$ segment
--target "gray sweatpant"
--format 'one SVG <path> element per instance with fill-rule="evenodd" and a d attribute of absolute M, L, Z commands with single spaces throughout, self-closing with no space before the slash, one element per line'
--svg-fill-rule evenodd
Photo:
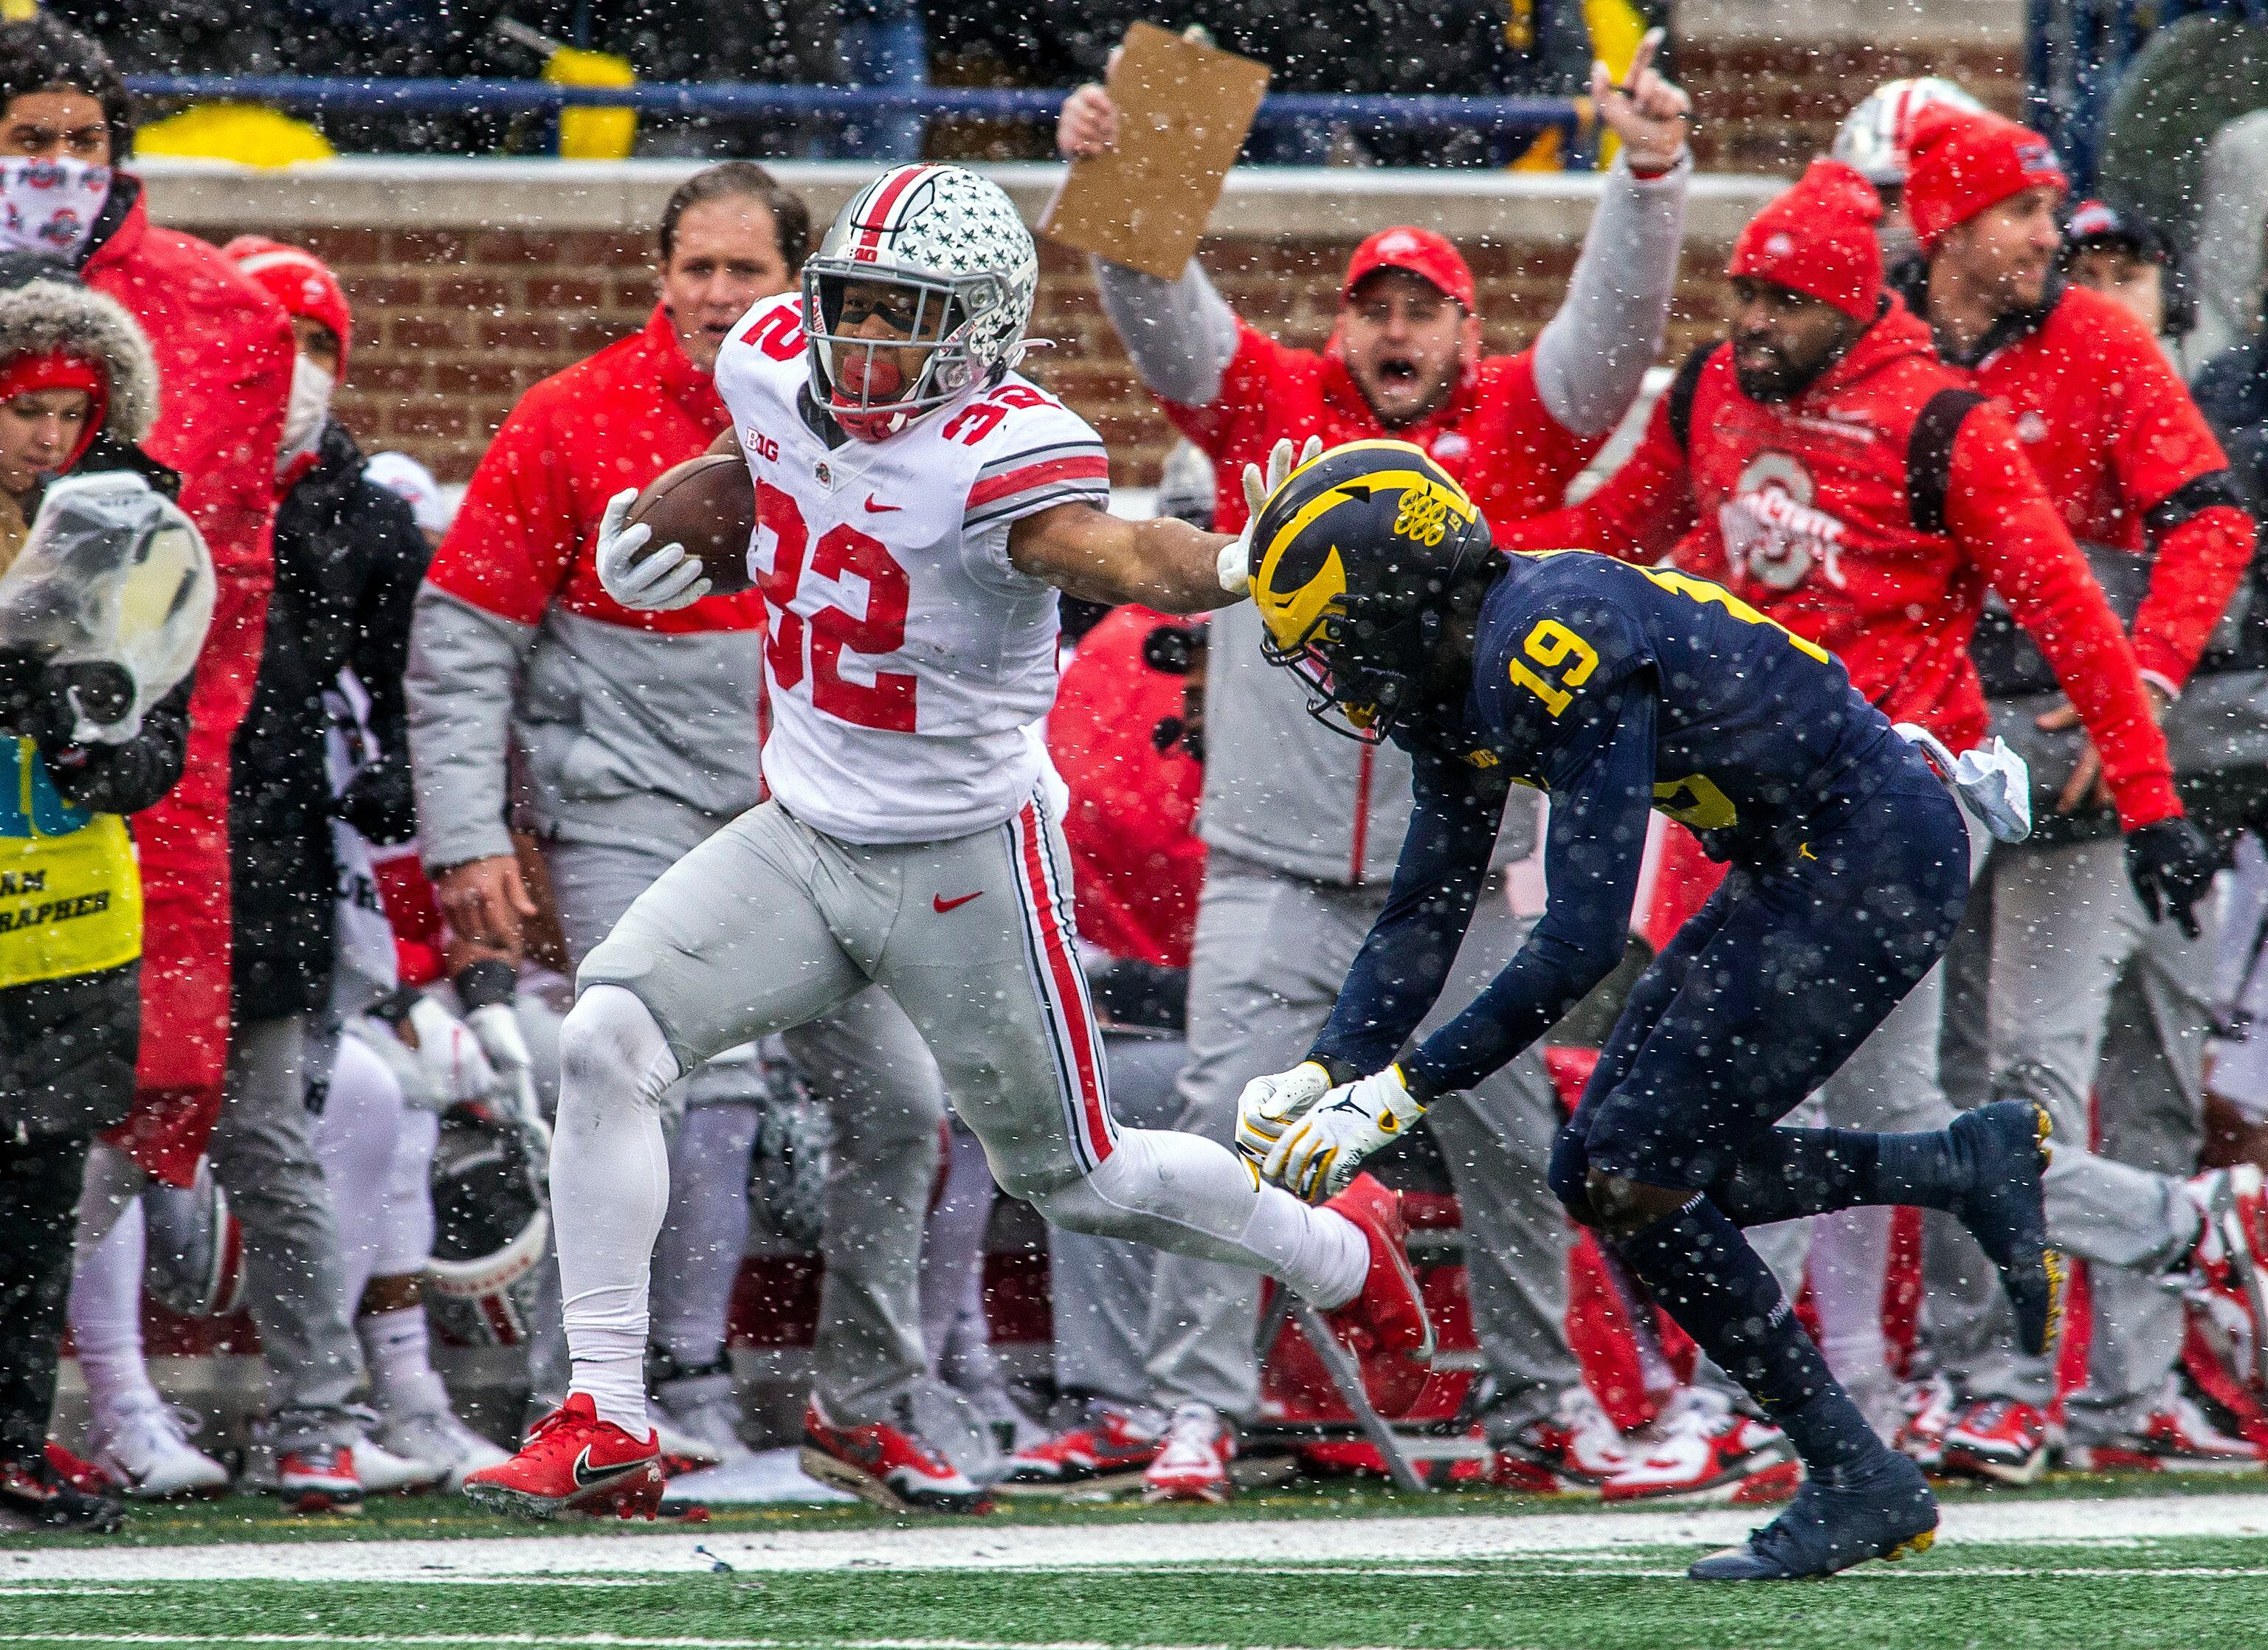
<path fill-rule="evenodd" d="M 267 1383 L 268 1414 L 260 1434 L 278 1451 L 325 1450 L 351 1444 L 361 1430 L 348 1404 L 363 1374 L 337 1227 L 313 1142 L 314 1116 L 307 1109 L 309 1078 L 317 1058 L 328 1077 L 331 1046 L 313 1050 L 304 1014 L 235 1024 L 225 1076 L 225 1101 L 207 1149 L 215 1174 L 243 1228 L 247 1303 L 261 1337 Z"/>
<path fill-rule="evenodd" d="M 902 1010 L 871 987 L 829 1015 L 787 1031 L 783 1041 L 829 1111 L 833 1127 L 821 1248 L 824 1264 L 813 1384 L 829 1415 L 850 1425 L 880 1418 L 924 1368 L 917 1290 L 923 1217 L 938 1161 L 938 1131 L 946 1104 L 935 1063 Z M 711 1160 L 680 1152 L 674 1138 L 670 1160 L 671 1210 L 656 1248 L 653 1283 L 655 1320 L 713 1319 L 719 1350 L 740 1254 L 711 1254 L 718 1244 L 746 1240 L 746 1222 L 719 1226 L 689 1218 L 689 1211 L 718 1203 L 721 1176 L 744 1202 L 749 1162 Z M 579 967 L 640 895 L 698 841 L 683 843 L 640 844 L 553 843 L 545 851 L 571 960 Z M 755 1061 L 734 1051 L 698 1067 L 680 1086 L 685 1105 L 753 1104 L 762 1092 Z M 556 1369 L 565 1381 L 563 1343 Z"/>
<path fill-rule="evenodd" d="M 2201 1059 L 2211 1021 L 2208 1002 L 2214 942 L 2209 905 L 2198 908 L 2209 932 L 2189 942 L 2172 922 L 2151 923 L 2125 876 L 2123 842 L 2117 839 L 2059 847 L 1996 848 L 1960 939 L 1945 1049 L 1948 1090 L 1964 1106 L 1988 1098 L 2031 1098 L 2049 1109 L 2056 1130 L 2045 1193 L 2051 1239 L 2061 1249 L 2098 1263 L 2091 1276 L 2094 1328 L 2088 1385 L 2067 1408 L 2073 1441 L 2099 1442 L 2128 1429 L 2155 1406 L 2182 1342 L 2182 1304 L 2160 1279 L 2195 1236 L 2196 1221 L 2182 1187 L 2195 1164 L 2201 1137 Z M 2044 1405 L 2054 1393 L 2051 1366 L 2020 1355 L 1993 1271 L 1964 1231 L 1935 1218 L 1926 1224 L 1927 1342 L 1941 1368 L 1972 1397 L 2007 1396 Z M 1984 1005 L 1974 991 L 1979 940 L 1990 947 Z M 2088 1095 L 2099 1097 L 2100 1150 L 2089 1151 Z M 1973 1057 L 1978 1007 L 1985 1031 L 1984 1059 Z M 1973 1078 L 1989 1072 L 1990 1093 L 1979 1094 Z"/>
<path fill-rule="evenodd" d="M 1214 850 L 1209 860 L 1196 934 L 1189 1001 L 1189 1062 L 1179 1080 L 1180 1130 L 1233 1143 L 1239 1093 L 1250 1079 L 1298 1064 L 1330 1012 L 1351 961 L 1386 900 L 1384 886 L 1344 887 L 1312 882 Z M 1469 1289 L 1476 1332 L 1500 1396 L 1489 1424 L 1506 1433 L 1550 1411 L 1559 1393 L 1580 1380 L 1564 1330 L 1568 1226 L 1543 1175 L 1563 1113 L 1539 1057 L 1530 1050 L 1470 1092 L 1445 1098 L 1426 1116 L 1447 1164 L 1462 1208 Z M 1195 1400 L 1242 1421 L 1257 1412 L 1259 1373 L 1254 1349 L 1260 1290 L 1253 1273 L 1186 1256 L 1160 1256 L 1145 1337 L 1152 1401 L 1167 1407 Z M 1529 924 L 1509 910 L 1500 879 L 1491 879 L 1427 1030 L 1455 1015 L 1515 953 Z"/>

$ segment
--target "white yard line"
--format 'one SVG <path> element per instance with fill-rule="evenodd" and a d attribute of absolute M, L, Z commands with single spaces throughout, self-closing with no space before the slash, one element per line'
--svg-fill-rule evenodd
<path fill-rule="evenodd" d="M 0 1589 L 11 1582 L 191 1580 L 454 1581 L 503 1577 L 556 1578 L 706 1572 L 719 1559 L 737 1573 L 1240 1565 L 1445 1565 L 1540 1555 L 1605 1554 L 1646 1547 L 1731 1544 L 1764 1516 L 1752 1508 L 1647 1513 L 1035 1526 L 945 1521 L 895 1529 L 723 1532 L 444 1540 L 320 1540 L 144 1549 L 0 1550 Z M 2071 1543 L 2117 1547 L 2146 1540 L 2198 1536 L 2268 1537 L 2268 1497 L 2231 1496 L 1965 1503 L 1948 1507 L 1941 1538 L 1948 1543 Z"/>

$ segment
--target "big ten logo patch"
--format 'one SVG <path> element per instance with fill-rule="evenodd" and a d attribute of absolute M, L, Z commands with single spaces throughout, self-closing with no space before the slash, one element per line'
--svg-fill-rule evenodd
<path fill-rule="evenodd" d="M 1427 483 L 1408 487 L 1402 495 L 1399 510 L 1392 530 L 1395 535 L 1407 538 L 1427 548 L 1438 547 L 1446 536 L 1450 503 L 1447 496 Z"/>

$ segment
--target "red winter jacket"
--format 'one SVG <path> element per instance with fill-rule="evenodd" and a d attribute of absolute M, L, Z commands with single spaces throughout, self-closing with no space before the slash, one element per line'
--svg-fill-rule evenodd
<path fill-rule="evenodd" d="M 2149 592 L 2134 620 L 2132 644 L 2142 670 L 2173 692 L 2183 684 L 2241 580 L 2254 548 L 2255 533 L 2216 438 L 2149 330 L 2116 302 L 2083 288 L 2064 287 L 2039 310 L 2007 317 L 1990 331 L 1970 359 L 1955 363 L 2011 421 L 2025 452 L 2075 538 L 2136 553 L 2155 550 Z"/>
<path fill-rule="evenodd" d="M 230 1023 L 231 910 L 228 829 L 230 743 L 248 706 L 260 659 L 273 571 L 271 541 L 276 495 L 276 466 L 295 350 L 285 313 L 207 242 L 149 223 L 136 178 L 119 173 L 82 269 L 83 279 L 132 313 L 154 350 L 161 383 L 160 409 L 145 449 L 184 476 L 180 504 L 200 527 L 216 565 L 216 611 L 196 668 L 185 773 L 166 799 L 133 819 L 145 895 L 143 1020 L 138 1084 L 146 1090 L 217 1089 L 224 1072 Z"/>
<path fill-rule="evenodd" d="M 1046 726 L 1049 755 L 1072 796 L 1064 830 L 1071 854 L 1078 930 L 1082 938 L 1112 956 L 1170 968 L 1188 968 L 1206 850 L 1194 832 L 1204 770 L 1179 744 L 1161 755 L 1151 737 L 1160 718 L 1182 715 L 1183 678 L 1155 669 L 1144 658 L 1144 644 L 1152 630 L 1182 622 L 1142 608 L 1129 605 L 1115 609 L 1084 637 L 1065 671 Z"/>
<path fill-rule="evenodd" d="M 667 313 L 658 306 L 642 331 L 532 387 L 513 409 L 475 469 L 456 517 L 427 572 L 429 581 L 475 608 L 524 625 L 537 624 L 551 605 L 624 629 L 673 634 L 755 628 L 762 623 L 762 600 L 753 593 L 711 596 L 683 608 L 657 613 L 623 608 L 603 592 L 595 566 L 597 525 L 609 499 L 625 487 L 642 487 L 667 468 L 703 451 L 731 423 L 710 374 L 695 367 L 679 344 Z"/>
<path fill-rule="evenodd" d="M 1491 522 L 1509 521 L 1556 509 L 1572 482 L 1611 432 L 1583 437 L 1567 430 L 1545 409 L 1535 382 L 1532 350 L 1484 357 L 1468 372 L 1443 407 L 1421 423 L 1388 431 L 1378 421 L 1344 365 L 1336 338 L 1321 352 L 1283 345 L 1240 320 L 1238 345 L 1214 401 L 1200 408 L 1160 402 L 1171 424 L 1215 461 L 1217 472 L 1217 531 L 1239 532 L 1248 513 L 1240 478 L 1248 461 L 1263 466 L 1276 440 L 1320 436 L 1326 448 L 1388 435 L 1418 445 L 1457 480 Z"/>
<path fill-rule="evenodd" d="M 1680 567 L 1721 583 L 1775 621 L 1837 652 L 1858 689 L 1894 720 L 1923 724 L 1959 751 L 1984 738 L 1985 703 L 1968 647 L 1988 584 L 1999 591 L 2047 657 L 2104 755 L 2105 770 L 2127 829 L 2178 814 L 2164 740 L 2150 716 L 2132 648 L 2002 416 L 1933 357 L 1926 328 L 1893 297 L 1882 315 L 1825 374 L 1790 402 L 1758 403 L 1739 390 L 1727 343 L 1696 353 L 1657 408 L 1631 460 L 1582 505 L 1497 528 L 1499 545 L 1515 550 L 1581 546 L 1649 562 L 1669 552 Z"/>

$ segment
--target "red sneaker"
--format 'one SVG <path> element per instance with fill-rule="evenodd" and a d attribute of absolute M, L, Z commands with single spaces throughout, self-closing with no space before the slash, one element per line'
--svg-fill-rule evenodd
<path fill-rule="evenodd" d="M 518 1454 L 506 1462 L 468 1476 L 462 1492 L 479 1506 L 537 1518 L 552 1518 L 569 1511 L 654 1519 L 664 1491 L 658 1439 L 652 1430 L 642 1442 L 615 1424 L 599 1420 L 592 1397 L 573 1392 L 562 1406 L 537 1424 Z"/>
<path fill-rule="evenodd" d="M 2176 1388 L 2168 1393 L 2165 1402 L 2132 1431 L 2105 1443 L 2073 1445 L 2066 1450 L 2065 1465 L 2080 1471 L 2169 1471 L 2255 1474 L 2268 1467 L 2261 1448 L 2244 1439 L 2220 1433 L 2191 1397 Z"/>
<path fill-rule="evenodd" d="M 2197 1175 L 2185 1187 L 2200 1214 L 2200 1232 L 2187 1263 L 2183 1292 L 2237 1333 L 2235 1337 L 2250 1350 L 2250 1378 L 2256 1386 L 2268 1386 L 2268 1193 L 2260 1168 L 2247 1164 Z"/>
<path fill-rule="evenodd" d="M 1235 1431 L 1209 1405 L 1192 1402 L 1177 1407 L 1158 1454 L 1144 1475 L 1145 1502 L 1192 1501 L 1219 1505 L 1234 1493 L 1228 1469 L 1236 1454 Z"/>
<path fill-rule="evenodd" d="M 64 1484 L 83 1494 L 93 1496 L 107 1495 L 119 1487 L 101 1468 L 71 1451 L 57 1441 L 50 1440 L 45 1443 L 44 1451 L 48 1463 Z"/>
<path fill-rule="evenodd" d="M 284 1507 L 296 1514 L 359 1514 L 365 1491 L 354 1465 L 352 1448 L 342 1445 L 333 1448 L 285 1451 L 276 1456 L 276 1492 Z"/>
<path fill-rule="evenodd" d="M 1907 1384 L 1900 1397 L 1904 1417 L 1893 1446 L 1929 1473 L 1941 1470 L 1945 1433 L 1957 1418 L 1959 1408 L 1951 1381 L 1940 1374 Z"/>
<path fill-rule="evenodd" d="M 814 1396 L 806 1405 L 801 1467 L 807 1475 L 893 1512 L 924 1511 L 973 1514 L 990 1510 L 984 1491 L 947 1462 L 913 1430 L 908 1405 L 900 1404 L 899 1425 L 876 1421 L 844 1428 L 828 1418 Z"/>
<path fill-rule="evenodd" d="M 1534 1421 L 1496 1446 L 1484 1480 L 1496 1486 L 1539 1494 L 1596 1496 L 1607 1483 L 1633 1464 L 1624 1441 L 1587 1389 L 1579 1388 L 1562 1394 L 1555 1415 Z"/>
<path fill-rule="evenodd" d="M 1786 1499 L 1796 1491 L 1802 1474 L 1790 1445 L 1781 1432 L 1737 1412 L 1715 1394 L 1690 1389 L 1679 1396 L 1658 1428 L 1660 1435 L 1650 1447 L 1631 1444 L 1629 1464 L 1601 1485 L 1603 1501 L 1671 1500 L 1749 1505 Z"/>
<path fill-rule="evenodd" d="M 1941 1471 L 1948 1475 L 1962 1475 L 2012 1484 L 2029 1484 L 2043 1472 L 2048 1455 L 2046 1419 L 2038 1407 L 2020 1401 L 1995 1398 L 1973 1403 L 1962 1411 L 1943 1435 Z"/>
<path fill-rule="evenodd" d="M 1122 1413 L 1105 1411 L 1098 1420 L 1030 1446 L 1009 1456 L 1006 1474 L 998 1487 L 1010 1495 L 1053 1495 L 1072 1491 L 1104 1491 L 1132 1487 L 1160 1453 L 1163 1439 L 1139 1432 Z"/>
<path fill-rule="evenodd" d="M 1407 1254 L 1407 1232 L 1400 1196 L 1365 1172 L 1323 1206 L 1351 1220 L 1362 1232 L 1370 1251 L 1370 1266 L 1358 1296 L 1326 1315 L 1331 1329 L 1356 1352 L 1401 1352 L 1415 1364 L 1430 1364 L 1435 1345 L 1433 1328 Z"/>

